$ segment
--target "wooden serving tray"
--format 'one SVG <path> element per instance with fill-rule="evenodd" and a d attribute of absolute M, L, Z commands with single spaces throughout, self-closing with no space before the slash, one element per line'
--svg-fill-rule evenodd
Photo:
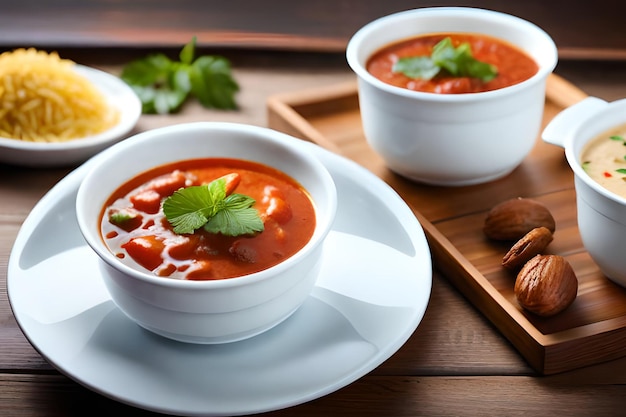
<path fill-rule="evenodd" d="M 383 179 L 400 194 L 412 209 L 422 225 L 428 238 L 435 266 L 501 331 L 537 371 L 544 374 L 552 374 L 626 356 L 626 290 L 614 284 L 603 275 L 583 247 L 577 225 L 573 175 L 565 159 L 563 149 L 544 143 L 539 137 L 532 152 L 514 172 L 503 179 L 485 184 L 461 187 L 441 187 L 418 184 L 405 179 L 389 171 L 382 160 L 366 143 L 362 130 L 356 81 L 326 88 L 276 95 L 267 99 L 269 127 L 314 142 L 359 163 Z M 500 261 L 511 245 L 490 241 L 483 235 L 482 228 L 486 213 L 497 203 L 513 197 L 526 197 L 541 201 L 550 209 L 556 221 L 555 238 L 544 252 L 562 255 L 572 264 L 579 281 L 578 297 L 567 310 L 551 318 L 541 318 L 521 309 L 516 302 L 513 289 L 516 274 L 503 268 Z M 554 73 L 548 80 L 543 126 L 562 109 L 584 98 L 586 94 Z"/>

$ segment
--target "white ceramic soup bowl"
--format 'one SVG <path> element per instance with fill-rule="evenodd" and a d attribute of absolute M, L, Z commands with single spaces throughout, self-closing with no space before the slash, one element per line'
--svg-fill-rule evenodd
<path fill-rule="evenodd" d="M 289 317 L 306 300 L 316 281 L 321 263 L 323 241 L 332 227 L 337 205 L 336 189 L 332 178 L 322 163 L 302 147 L 300 140 L 266 128 L 230 123 L 199 122 L 171 126 L 141 133 L 119 143 L 97 155 L 89 162 L 90 168 L 78 191 L 76 203 L 77 220 L 81 231 L 87 242 L 100 258 L 101 274 L 112 299 L 119 309 L 142 327 L 168 338 L 185 342 L 207 344 L 231 342 L 247 338 L 268 330 Z M 207 281 L 197 281 L 160 277 L 147 270 L 136 269 L 121 262 L 106 246 L 100 232 L 100 217 L 107 198 L 124 182 L 149 169 L 172 162 L 206 157 L 220 157 L 250 160 L 274 167 L 295 179 L 309 192 L 315 208 L 316 224 L 312 238 L 300 251 L 277 265 L 262 271 L 239 277 Z"/>
<path fill-rule="evenodd" d="M 437 7 L 410 10 L 382 17 L 366 25 L 354 34 L 348 44 L 346 54 L 348 63 L 357 76 L 360 108 L 365 137 L 372 148 L 381 156 L 392 171 L 415 181 L 444 186 L 470 185 L 491 181 L 507 175 L 519 165 L 534 146 L 540 130 L 544 105 L 546 79 L 557 64 L 557 49 L 550 36 L 534 24 L 507 14 L 479 9 L 455 7 Z M 389 85 L 372 76 L 366 69 L 366 64 L 371 55 L 387 45 L 419 35 L 444 32 L 474 33 L 488 35 L 508 42 L 523 50 L 537 62 L 540 70 L 528 80 L 512 86 L 489 92 L 462 94 L 441 94 L 420 92 Z"/>
<path fill-rule="evenodd" d="M 623 243 L 626 236 L 626 199 L 606 189 L 590 177 L 583 169 L 581 163 L 581 153 L 589 141 L 613 128 L 626 124 L 626 99 L 609 103 L 598 98 L 589 97 L 562 111 L 547 125 L 542 134 L 543 141 L 565 148 L 566 158 L 574 174 L 576 197 L 578 226 L 584 247 L 601 270 L 609 279 L 622 286 L 626 286 L 626 259 Z"/>

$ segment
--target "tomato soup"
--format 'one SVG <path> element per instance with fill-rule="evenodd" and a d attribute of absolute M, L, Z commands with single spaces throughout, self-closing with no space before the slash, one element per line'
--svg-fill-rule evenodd
<path fill-rule="evenodd" d="M 308 193 L 301 185 L 288 175 L 265 165 L 236 159 L 210 158 L 183 161 L 158 167 L 137 176 L 118 188 L 107 201 L 101 217 L 101 233 L 106 244 L 117 257 L 131 266 L 144 268 L 159 276 L 192 280 L 210 280 L 236 277 L 260 271 L 275 265 L 292 256 L 311 239 L 316 222 L 314 206 Z M 176 191 L 184 187 L 206 184 L 228 174 L 235 174 L 238 178 L 234 192 L 248 196 L 255 200 L 253 207 L 258 213 L 264 225 L 264 230 L 255 234 L 236 236 L 228 236 L 217 233 L 210 233 L 200 228 L 189 234 L 177 234 L 163 212 L 163 201 Z M 123 223 L 114 220 L 115 214 L 123 213 L 128 219 Z"/>
<path fill-rule="evenodd" d="M 626 125 L 621 125 L 598 136 L 593 139 L 586 145 L 581 153 L 581 164 L 586 173 L 594 180 L 605 188 L 614 193 L 626 198 Z"/>
<path fill-rule="evenodd" d="M 528 79 L 538 72 L 538 64 L 528 55 L 516 47 L 504 41 L 486 35 L 459 33 L 442 33 L 425 35 L 405 40 L 386 46 L 371 56 L 366 65 L 367 70 L 375 77 L 388 84 L 416 91 L 447 94 L 475 93 L 494 90 L 510 86 L 519 83 Z M 394 72 L 393 68 L 395 63 L 401 58 L 409 57 L 428 56 L 432 55 L 433 47 L 445 38 L 450 38 L 455 47 L 463 43 L 469 43 L 473 57 L 479 61 L 494 65 L 497 69 L 497 76 L 491 80 L 484 82 L 477 78 L 461 77 L 439 74 L 431 79 L 411 78 L 400 72 Z"/>

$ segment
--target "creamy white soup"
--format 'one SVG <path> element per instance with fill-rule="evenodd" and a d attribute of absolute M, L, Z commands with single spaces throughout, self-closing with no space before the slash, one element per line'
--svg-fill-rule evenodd
<path fill-rule="evenodd" d="M 581 163 L 583 168 L 591 178 L 609 190 L 623 197 L 626 197 L 626 124 L 610 130 L 596 137 L 588 143 L 581 154 Z"/>

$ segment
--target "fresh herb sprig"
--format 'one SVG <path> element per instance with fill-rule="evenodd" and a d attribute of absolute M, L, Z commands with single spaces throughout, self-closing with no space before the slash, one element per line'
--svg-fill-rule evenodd
<path fill-rule="evenodd" d="M 393 66 L 393 71 L 402 73 L 410 78 L 430 80 L 439 74 L 446 74 L 458 77 L 466 77 L 477 78 L 484 82 L 488 82 L 497 76 L 498 72 L 496 66 L 488 63 L 477 60 L 473 57 L 470 44 L 466 42 L 462 43 L 455 48 L 450 37 L 446 37 L 434 46 L 430 57 L 426 56 L 410 57 L 400 58 Z"/>
<path fill-rule="evenodd" d="M 175 233 L 182 234 L 192 233 L 197 229 L 203 228 L 210 233 L 219 233 L 229 236 L 236 236 L 260 232 L 264 230 L 264 225 L 257 210 L 252 207 L 255 202 L 254 198 L 241 194 L 234 193 L 227 196 L 227 183 L 225 178 L 221 177 L 205 185 L 182 188 L 164 200 L 163 209 L 166 218 L 173 227 Z"/>
<path fill-rule="evenodd" d="M 195 58 L 196 36 L 183 47 L 179 55 L 180 62 L 172 60 L 164 54 L 158 53 L 128 63 L 122 70 L 121 77 L 138 95 L 142 103 L 142 110 L 144 114 L 166 114 L 178 111 L 189 96 L 195 96 L 205 108 L 213 108 L 227 110 L 237 109 L 237 104 L 234 96 L 239 90 L 239 86 L 232 75 L 229 61 L 222 56 L 206 55 Z"/>
<path fill-rule="evenodd" d="M 626 146 L 626 139 L 624 139 L 624 137 L 620 135 L 613 135 L 609 136 L 609 139 L 614 141 L 621 142 L 622 142 L 623 145 Z"/>

